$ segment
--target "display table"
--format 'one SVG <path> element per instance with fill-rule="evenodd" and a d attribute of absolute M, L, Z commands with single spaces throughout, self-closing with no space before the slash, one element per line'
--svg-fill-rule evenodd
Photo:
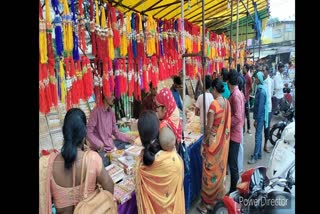
<path fill-rule="evenodd" d="M 132 192 L 131 199 L 124 203 L 120 205 L 118 205 L 118 213 L 121 214 L 126 214 L 128 213 L 133 214 L 137 214 L 138 212 L 136 197 L 136 196 L 135 192 Z"/>
<path fill-rule="evenodd" d="M 203 136 L 201 136 L 195 143 L 191 144 L 188 148 L 188 152 L 190 159 L 190 169 L 189 173 L 185 175 L 184 180 L 185 201 L 186 211 L 188 211 L 192 202 L 193 201 L 199 196 L 201 188 L 202 170 L 202 159 L 200 151 L 203 138 Z"/>

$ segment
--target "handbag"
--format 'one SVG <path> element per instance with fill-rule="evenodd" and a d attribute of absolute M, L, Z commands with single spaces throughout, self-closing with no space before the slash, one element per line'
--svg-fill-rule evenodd
<path fill-rule="evenodd" d="M 82 193 L 82 200 L 76 205 L 74 210 L 74 214 L 86 214 L 90 213 L 99 214 L 116 214 L 118 213 L 117 209 L 117 205 L 113 198 L 113 194 L 106 190 L 103 190 L 101 186 L 99 184 L 98 186 L 94 193 L 93 193 L 88 196 L 87 188 L 88 182 L 88 178 L 89 170 L 87 167 L 87 172 L 86 174 L 84 187 Z M 87 152 L 84 154 L 81 172 L 81 182 L 80 186 L 82 187 L 84 172 L 84 168 L 85 160 Z M 91 165 L 89 164 L 86 166 L 88 167 Z"/>

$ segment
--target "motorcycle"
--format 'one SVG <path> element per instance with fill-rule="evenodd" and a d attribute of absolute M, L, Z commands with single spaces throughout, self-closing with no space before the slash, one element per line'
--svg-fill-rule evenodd
<path fill-rule="evenodd" d="M 241 176 L 241 182 L 237 186 L 237 190 L 233 192 L 228 196 L 224 196 L 222 200 L 220 200 L 216 203 L 212 212 L 214 214 L 240 214 L 259 213 L 264 214 L 291 213 L 295 213 L 295 195 L 291 193 L 292 186 L 295 185 L 294 175 L 294 167 L 290 168 L 285 178 L 276 177 L 269 179 L 266 174 L 267 168 L 262 166 L 246 170 Z"/>
<path fill-rule="evenodd" d="M 241 181 L 237 186 L 237 191 L 232 192 L 229 196 L 225 196 L 215 204 L 213 212 L 215 214 L 220 214 L 227 213 L 232 214 L 255 213 L 294 213 L 295 205 L 295 121 L 284 128 L 283 132 L 274 149 L 270 157 L 268 168 L 262 167 L 258 167 L 247 170 L 241 176 Z"/>
<path fill-rule="evenodd" d="M 289 169 L 294 165 L 295 165 L 295 123 L 293 120 L 293 122 L 287 125 L 283 130 L 280 138 L 277 142 L 271 154 L 268 165 L 268 174 L 266 174 L 270 177 L 285 176 Z"/>
<path fill-rule="evenodd" d="M 284 110 L 282 114 L 284 118 L 284 120 L 278 122 L 271 127 L 270 132 L 269 139 L 272 145 L 275 145 L 277 141 L 281 138 L 282 133 L 285 127 L 289 124 L 294 121 L 294 116 L 295 112 L 294 108 L 292 104 L 291 103 L 289 107 L 285 112 Z"/>

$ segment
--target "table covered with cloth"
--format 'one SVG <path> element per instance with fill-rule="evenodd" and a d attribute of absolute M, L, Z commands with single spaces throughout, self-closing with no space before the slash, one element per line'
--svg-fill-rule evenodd
<path fill-rule="evenodd" d="M 203 139 L 202 135 L 199 139 L 188 147 L 188 152 L 190 159 L 189 168 L 190 168 L 189 172 L 185 175 L 184 180 L 185 201 L 186 211 L 187 212 L 190 208 L 191 203 L 200 195 L 201 188 L 202 170 L 202 159 L 200 151 L 201 149 L 201 144 Z"/>

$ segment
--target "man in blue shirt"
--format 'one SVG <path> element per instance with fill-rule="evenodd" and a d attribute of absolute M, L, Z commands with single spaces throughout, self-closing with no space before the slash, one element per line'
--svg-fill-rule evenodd
<path fill-rule="evenodd" d="M 183 106 L 181 97 L 179 92 L 182 88 L 182 82 L 180 77 L 178 76 L 174 76 L 173 82 L 174 82 L 171 88 L 170 89 L 172 93 L 175 100 L 177 106 L 181 111 L 183 110 Z"/>

